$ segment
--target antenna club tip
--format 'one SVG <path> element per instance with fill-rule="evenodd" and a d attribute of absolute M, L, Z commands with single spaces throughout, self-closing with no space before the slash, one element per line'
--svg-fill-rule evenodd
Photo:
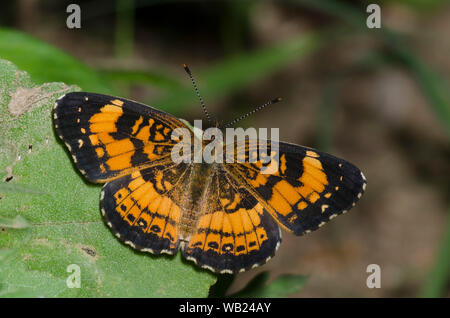
<path fill-rule="evenodd" d="M 191 74 L 191 72 L 187 64 L 183 64 L 183 66 L 185 70 L 188 74 Z"/>
<path fill-rule="evenodd" d="M 282 98 L 281 97 L 277 97 L 279 98 L 274 98 L 276 99 L 272 100 L 272 103 L 276 103 L 282 101 Z"/>

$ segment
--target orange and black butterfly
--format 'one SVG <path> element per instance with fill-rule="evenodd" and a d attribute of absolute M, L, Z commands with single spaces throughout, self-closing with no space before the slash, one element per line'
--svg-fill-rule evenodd
<path fill-rule="evenodd" d="M 127 99 L 85 92 L 73 92 L 63 96 L 55 102 L 54 123 L 56 131 L 71 153 L 77 167 L 88 181 L 105 184 L 100 197 L 101 212 L 106 223 L 120 240 L 138 250 L 158 254 L 162 253 L 175 254 L 180 248 L 184 257 L 202 267 L 217 273 L 235 273 L 253 268 L 266 262 L 273 256 L 281 241 L 280 227 L 296 235 L 301 235 L 315 230 L 336 216 L 348 211 L 362 195 L 366 184 L 364 176 L 358 168 L 346 161 L 314 149 L 282 142 L 277 143 L 279 154 L 279 166 L 276 172 L 269 174 L 262 173 L 263 161 L 224 163 L 173 162 L 170 152 L 177 143 L 190 142 L 197 137 L 192 131 L 191 140 L 178 140 L 172 137 L 172 132 L 177 128 L 192 129 L 187 123 L 169 114 L 156 109 Z M 237 153 L 248 155 L 267 140 L 245 140 L 243 145 L 236 145 Z"/>

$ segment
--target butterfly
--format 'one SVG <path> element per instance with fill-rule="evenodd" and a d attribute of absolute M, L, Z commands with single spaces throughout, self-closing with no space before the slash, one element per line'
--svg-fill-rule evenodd
<path fill-rule="evenodd" d="M 262 265 L 273 257 L 281 242 L 281 228 L 296 235 L 302 235 L 315 230 L 338 215 L 347 212 L 361 196 L 366 186 L 365 178 L 361 171 L 351 163 L 315 149 L 283 142 L 277 143 L 279 161 L 278 170 L 270 174 L 261 173 L 265 162 L 260 158 L 255 161 L 213 163 L 175 162 L 170 154 L 177 143 L 192 142 L 197 137 L 188 123 L 160 110 L 128 99 L 86 92 L 71 92 L 56 100 L 53 114 L 55 130 L 70 152 L 77 168 L 88 181 L 105 184 L 101 190 L 100 209 L 105 222 L 116 236 L 123 242 L 138 250 L 155 254 L 176 254 L 180 249 L 184 258 L 216 273 L 237 273 Z M 243 143 L 235 145 L 236 155 L 242 154 L 246 159 L 256 149 L 269 141 L 248 139 Z M 187 140 L 178 140 L 171 135 L 178 127 L 193 132 Z"/>

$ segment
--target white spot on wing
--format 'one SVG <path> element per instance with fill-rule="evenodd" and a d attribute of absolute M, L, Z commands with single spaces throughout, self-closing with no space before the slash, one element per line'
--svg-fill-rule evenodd
<path fill-rule="evenodd" d="M 61 96 L 56 100 L 59 101 L 64 98 L 67 94 L 65 94 Z"/>
<path fill-rule="evenodd" d="M 166 250 L 165 249 L 161 250 L 161 254 L 162 253 L 170 255 L 173 255 L 174 253 L 174 252 L 170 250 Z"/>
<path fill-rule="evenodd" d="M 279 240 L 276 245 L 275 250 L 278 250 L 279 247 L 281 242 Z"/>
<path fill-rule="evenodd" d="M 211 267 L 207 265 L 204 265 L 200 267 L 203 267 L 201 268 L 207 269 L 213 272 L 215 272 L 215 270 Z"/>

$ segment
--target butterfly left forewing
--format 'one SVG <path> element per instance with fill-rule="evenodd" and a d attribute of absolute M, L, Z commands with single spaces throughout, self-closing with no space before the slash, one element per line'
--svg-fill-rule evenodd
<path fill-rule="evenodd" d="M 172 149 L 176 141 L 171 139 L 171 135 L 174 129 L 181 127 L 188 128 L 185 124 L 173 116 L 148 106 L 125 99 L 111 96 L 84 92 L 74 92 L 65 95 L 56 101 L 54 112 L 54 124 L 57 133 L 67 146 L 77 167 L 88 180 L 95 182 L 105 182 L 126 175 L 169 157 Z"/>

